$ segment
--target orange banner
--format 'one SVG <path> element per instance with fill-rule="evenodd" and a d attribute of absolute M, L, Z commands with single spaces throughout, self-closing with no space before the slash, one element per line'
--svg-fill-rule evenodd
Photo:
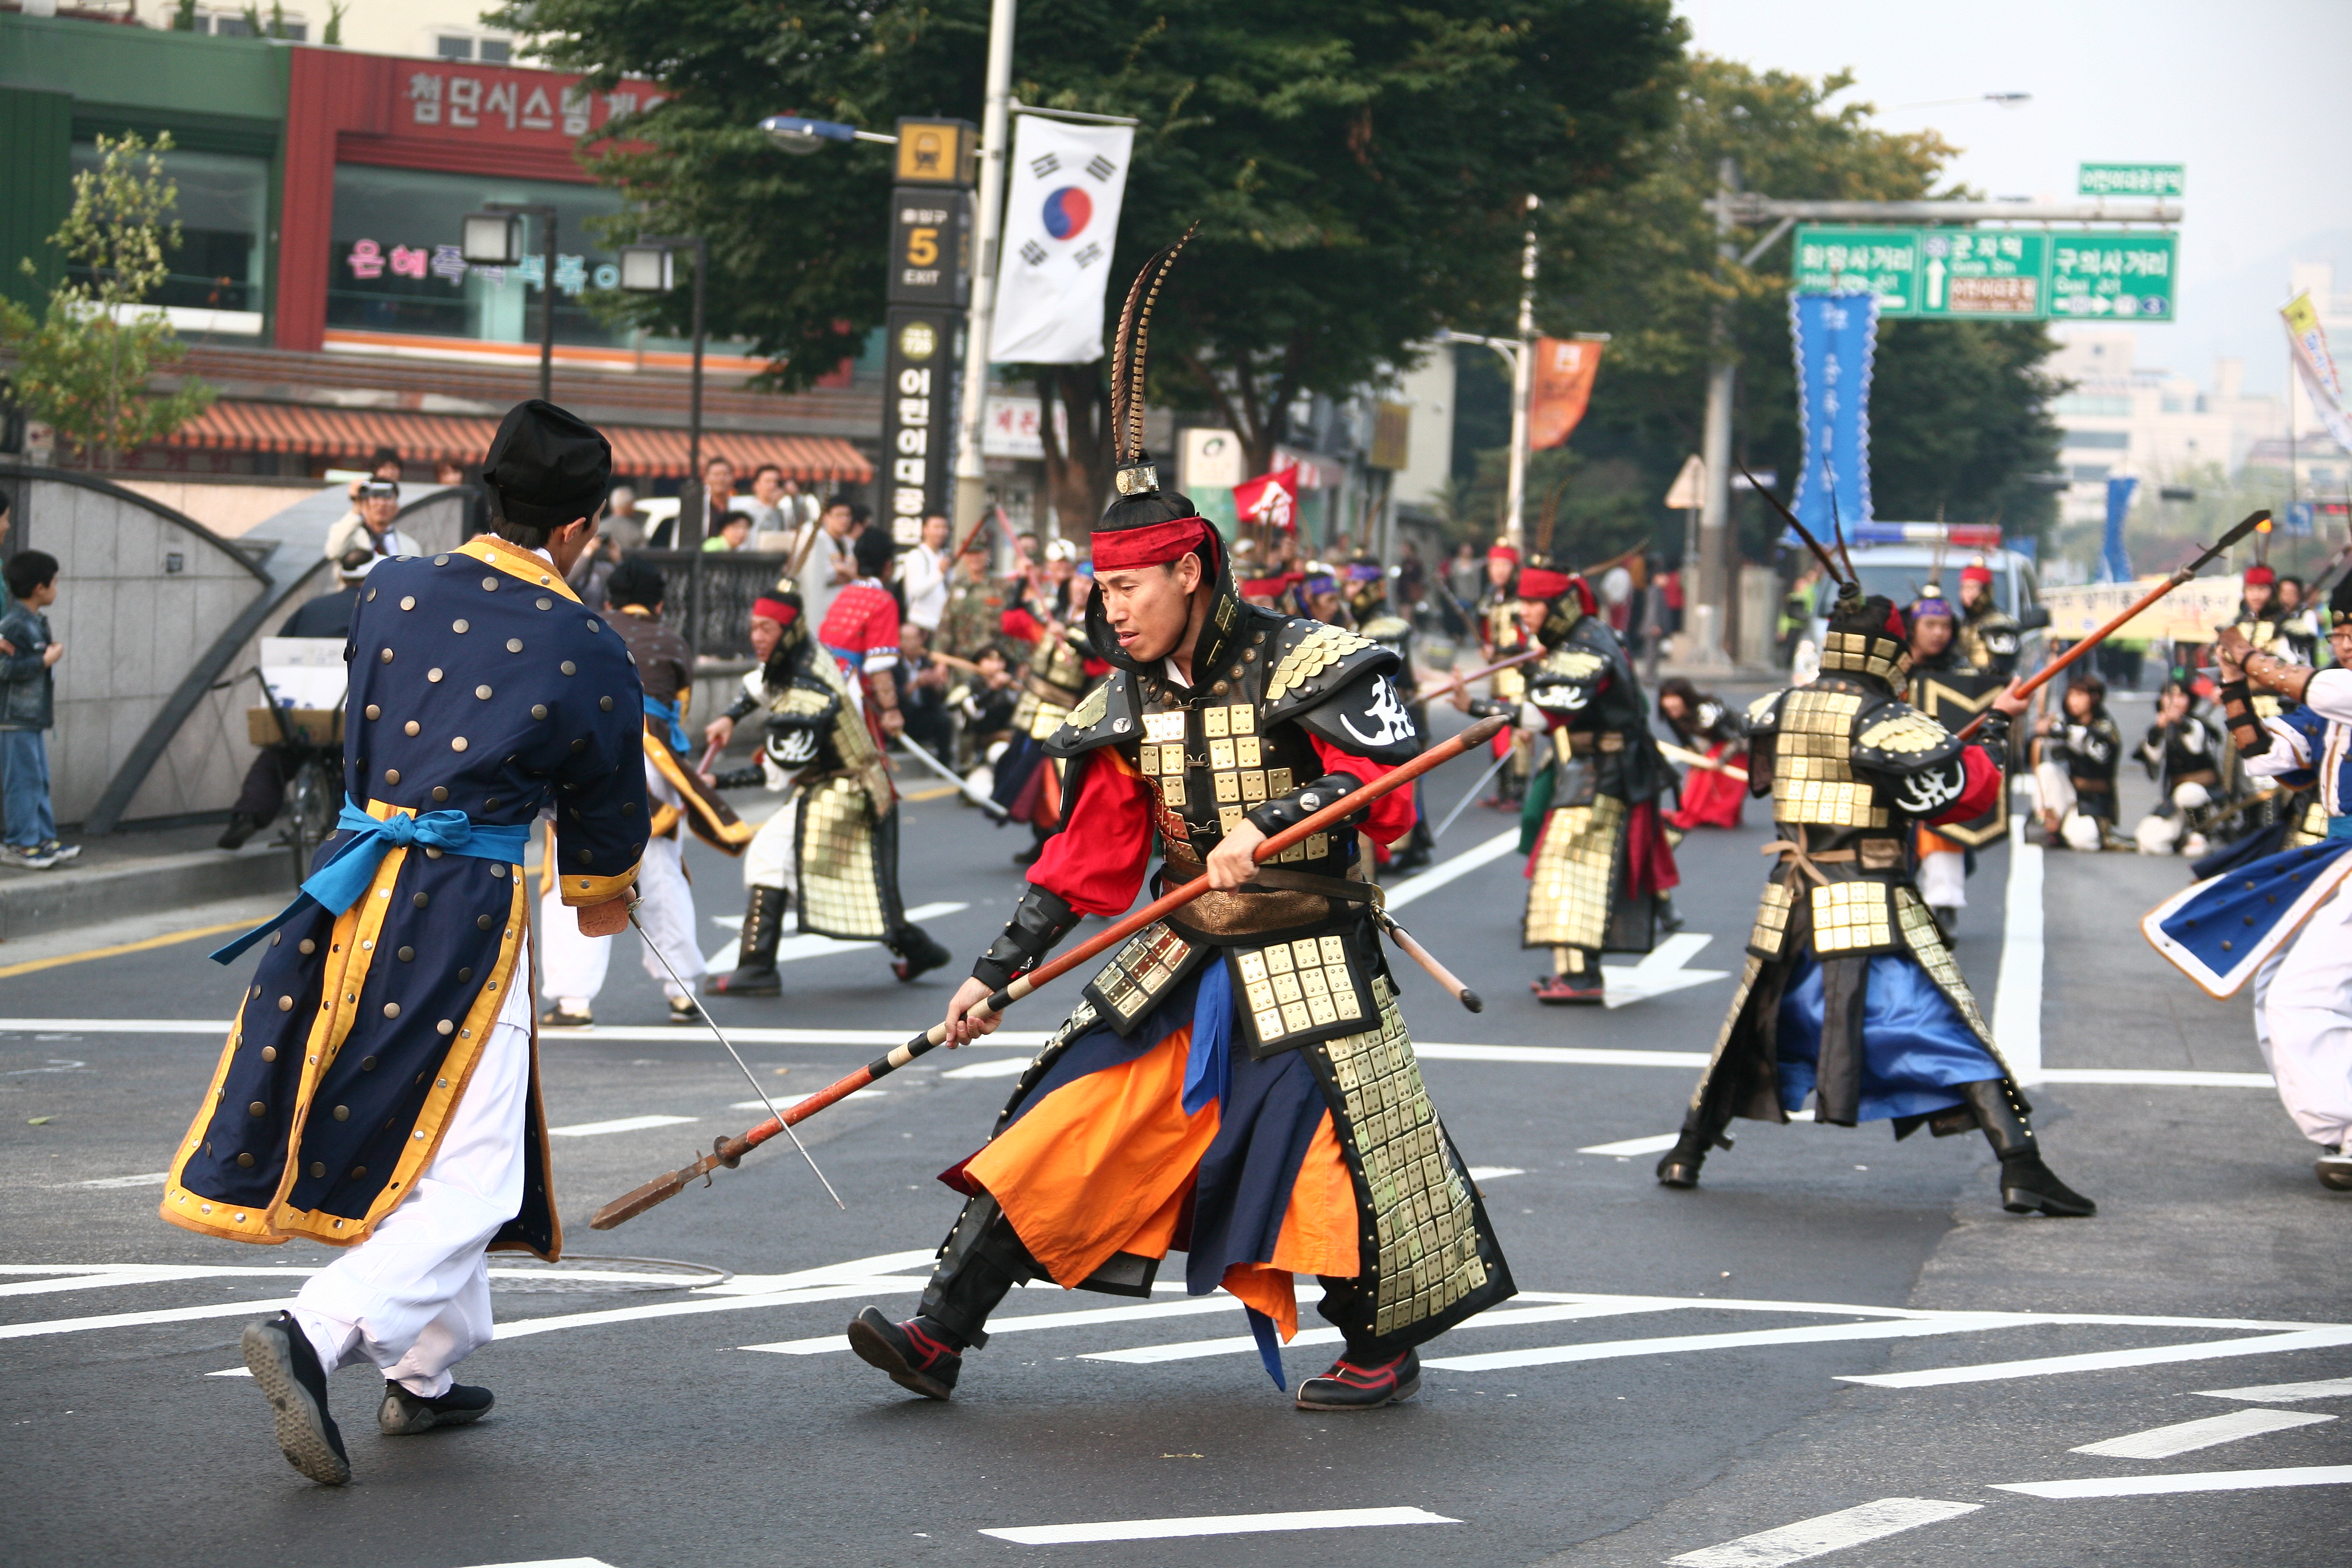
<path fill-rule="evenodd" d="M 1544 449 L 1563 445 L 1585 414 L 1601 360 L 1602 344 L 1593 342 L 1541 338 L 1536 341 L 1529 422 L 1531 449 Z"/>

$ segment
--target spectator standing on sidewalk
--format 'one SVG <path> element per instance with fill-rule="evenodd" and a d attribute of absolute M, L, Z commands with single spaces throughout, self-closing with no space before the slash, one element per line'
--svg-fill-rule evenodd
<path fill-rule="evenodd" d="M 46 869 L 79 856 L 79 847 L 61 845 L 56 834 L 44 732 L 54 725 L 54 667 L 64 654 L 63 645 L 55 641 L 45 611 L 57 599 L 58 560 L 43 552 L 24 551 L 8 562 L 5 572 L 11 602 L 0 619 L 0 636 L 15 651 L 0 660 L 0 772 L 5 772 L 5 831 L 0 831 L 0 865 L 28 869 Z"/>
<path fill-rule="evenodd" d="M 948 602 L 950 563 L 948 555 L 950 526 L 947 517 L 936 514 L 924 518 L 919 542 L 900 558 L 899 568 L 908 623 L 921 630 L 927 645 L 936 637 Z"/>
<path fill-rule="evenodd" d="M 425 553 L 419 544 L 394 526 L 400 505 L 400 489 L 396 482 L 373 479 L 362 484 L 355 512 L 347 515 L 329 530 L 323 552 L 329 559 L 339 559 L 356 544 L 370 547 L 380 558 Z"/>

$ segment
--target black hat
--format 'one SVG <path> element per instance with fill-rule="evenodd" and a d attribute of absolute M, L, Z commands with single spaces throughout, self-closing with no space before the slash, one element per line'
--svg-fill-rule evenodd
<path fill-rule="evenodd" d="M 2338 580 L 2331 592 L 2329 605 L 2331 629 L 2340 628 L 2352 624 L 2352 573 L 2347 573 Z"/>
<path fill-rule="evenodd" d="M 612 473 L 611 446 L 598 431 L 571 413 L 544 400 L 533 399 L 516 405 L 504 417 L 484 463 L 482 476 L 499 518 L 527 527 L 552 530 L 599 511 L 609 490 Z"/>
<path fill-rule="evenodd" d="M 877 526 L 870 526 L 856 536 L 852 547 L 855 562 L 859 571 L 866 575 L 880 576 L 890 562 L 894 552 L 894 542 L 888 529 Z"/>
<path fill-rule="evenodd" d="M 663 604 L 666 595 L 666 580 L 657 567 L 639 557 L 630 557 L 616 564 L 606 579 L 604 590 L 606 602 L 615 606 L 633 605 L 653 609 Z"/>

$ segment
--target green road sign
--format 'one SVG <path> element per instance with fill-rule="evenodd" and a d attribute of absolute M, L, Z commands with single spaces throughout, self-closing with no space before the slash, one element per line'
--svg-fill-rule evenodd
<path fill-rule="evenodd" d="M 2048 315 L 2071 319 L 2111 319 L 2168 322 L 2174 319 L 2177 270 L 2177 236 L 2170 234 L 2053 234 Z"/>
<path fill-rule="evenodd" d="M 2090 196 L 2179 197 L 2184 195 L 2185 165 L 2179 163 L 2084 163 L 2079 165 L 2078 194 Z"/>
<path fill-rule="evenodd" d="M 1952 227 L 1890 228 L 1803 226 L 1795 231 L 1792 288 L 1798 293 L 1873 293 L 1884 317 L 1948 320 L 2116 319 L 2163 321 L 2173 320 L 2177 248 L 2176 235 Z"/>

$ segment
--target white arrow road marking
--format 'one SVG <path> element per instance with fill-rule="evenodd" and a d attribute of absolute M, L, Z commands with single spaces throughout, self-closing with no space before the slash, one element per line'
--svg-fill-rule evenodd
<path fill-rule="evenodd" d="M 698 1118 L 665 1114 L 649 1114 L 562 1127 L 548 1128 L 550 1136 L 582 1137 L 616 1133 L 695 1122 Z"/>
<path fill-rule="evenodd" d="M 2281 1384 L 2199 1392 L 2202 1397 L 2286 1403 L 2308 1399 L 2352 1395 L 2352 1377 L 2308 1382 Z"/>
<path fill-rule="evenodd" d="M 1579 1148 L 1577 1152 L 1626 1158 L 1654 1152 L 1661 1152 L 1672 1148 L 1678 1141 L 1678 1134 L 1668 1133 Z M 1787 1113 L 1790 1121 L 1811 1121 L 1814 1120 L 1814 1110 L 1809 1107 Z"/>
<path fill-rule="evenodd" d="M 780 963 L 872 949 L 881 945 L 874 942 L 850 942 L 813 935 L 797 935 L 779 941 L 775 962 Z M 931 902 L 905 910 L 910 922 L 957 913 L 970 907 L 967 902 Z M 739 962 L 740 940 L 726 944 L 705 959 L 706 967 L 714 973 L 734 969 Z M 742 917 L 737 916 L 714 921 L 740 929 Z"/>
<path fill-rule="evenodd" d="M 2330 1326 L 2247 1338 L 2148 1347 L 2139 1349 L 1935 1369 L 1889 1374 L 1843 1377 L 1839 1380 L 1881 1387 L 1922 1387 L 2085 1371 L 2142 1366 L 2214 1358 L 2270 1353 L 2352 1344 L 2352 1326 Z"/>
<path fill-rule="evenodd" d="M 1455 1523 L 1459 1521 L 1412 1506 L 1108 1521 L 1092 1523 L 981 1530 L 982 1535 L 1026 1545 L 1065 1544 L 1364 1527 Z"/>
<path fill-rule="evenodd" d="M 2023 1483 L 1995 1483 L 1993 1489 L 2046 1498 L 2068 1499 L 2171 1494 L 2342 1484 L 2352 1484 L 2352 1465 L 2308 1467 Z"/>
<path fill-rule="evenodd" d="M 1682 932 L 1670 936 L 1633 965 L 1602 964 L 1605 1006 L 1612 1009 L 1727 977 L 1728 971 L 1687 970 L 1683 967 L 1712 941 L 1710 934 Z"/>
<path fill-rule="evenodd" d="M 1683 1568 L 1777 1568 L 1976 1511 L 1984 1505 L 1909 1498 L 1887 1498 L 1673 1557 L 1667 1561 Z"/>
<path fill-rule="evenodd" d="M 1522 1168 L 1494 1166 L 1475 1166 L 1468 1168 L 1466 1173 L 1473 1182 L 1484 1182 L 1525 1173 Z"/>
<path fill-rule="evenodd" d="M 2117 1458 L 2158 1459 L 2273 1432 L 2336 1420 L 2333 1415 L 2249 1408 L 2221 1415 L 2157 1427 L 2076 1447 L 2070 1452 Z"/>

